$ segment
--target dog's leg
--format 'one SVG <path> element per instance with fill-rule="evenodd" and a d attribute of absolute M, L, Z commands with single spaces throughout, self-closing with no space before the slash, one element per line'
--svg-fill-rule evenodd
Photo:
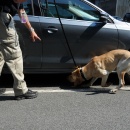
<path fill-rule="evenodd" d="M 99 73 L 103 75 L 103 76 L 110 75 L 108 74 L 111 73 L 106 70 L 99 68 L 98 69 Z"/>
<path fill-rule="evenodd" d="M 106 83 L 109 75 L 110 74 L 106 75 L 102 77 L 101 86 L 104 87 L 108 87 L 112 84 L 110 83 Z"/>
<path fill-rule="evenodd" d="M 89 83 L 85 84 L 88 86 L 92 86 L 93 84 L 98 78 L 92 78 Z"/>
<path fill-rule="evenodd" d="M 125 72 L 120 72 L 122 73 L 118 73 L 119 83 L 119 88 L 118 86 L 119 89 L 125 85 L 124 76 L 125 76 Z"/>
<path fill-rule="evenodd" d="M 99 78 L 92 78 L 90 82 L 90 86 L 94 85 L 92 84 Z"/>
<path fill-rule="evenodd" d="M 128 60 L 124 59 L 120 60 L 120 61 L 117 66 L 117 72 L 119 80 L 119 86 L 114 89 L 110 90 L 110 93 L 116 93 L 117 89 L 118 90 L 125 85 L 125 82 L 124 77 L 126 72 L 130 73 L 129 72 L 129 64 L 128 64 L 130 61 L 129 62 L 130 58 L 126 59 Z"/>
<path fill-rule="evenodd" d="M 116 93 L 119 89 L 125 85 L 124 76 L 125 76 L 125 72 L 120 72 L 122 73 L 118 72 L 119 84 L 119 86 L 111 90 L 110 89 L 110 93 Z"/>

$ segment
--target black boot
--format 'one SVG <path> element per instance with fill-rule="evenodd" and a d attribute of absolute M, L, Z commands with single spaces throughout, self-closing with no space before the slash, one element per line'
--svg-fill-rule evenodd
<path fill-rule="evenodd" d="M 38 92 L 30 90 L 28 90 L 25 94 L 17 96 L 15 96 L 16 101 L 17 100 L 28 99 L 32 99 L 37 97 L 38 96 Z"/>

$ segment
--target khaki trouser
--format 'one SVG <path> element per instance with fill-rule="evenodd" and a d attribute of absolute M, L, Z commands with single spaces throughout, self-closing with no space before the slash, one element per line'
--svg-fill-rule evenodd
<path fill-rule="evenodd" d="M 20 49 L 18 36 L 14 26 L 14 21 L 12 17 L 12 16 L 7 13 L 2 13 L 4 12 L 0 13 L 0 75 L 4 64 L 5 63 L 6 63 L 10 70 L 13 76 L 14 80 L 14 82 L 13 87 L 15 96 L 17 96 L 26 93 L 28 90 L 26 83 L 24 79 L 23 68 L 23 61 L 21 49 Z"/>

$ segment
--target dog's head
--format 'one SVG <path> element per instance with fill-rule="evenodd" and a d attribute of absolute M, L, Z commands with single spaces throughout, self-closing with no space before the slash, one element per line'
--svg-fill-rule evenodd
<path fill-rule="evenodd" d="M 74 83 L 74 86 L 77 86 L 81 84 L 84 80 L 81 75 L 80 70 L 80 68 L 78 68 L 72 72 L 71 75 L 69 75 L 68 79 L 69 81 Z"/>

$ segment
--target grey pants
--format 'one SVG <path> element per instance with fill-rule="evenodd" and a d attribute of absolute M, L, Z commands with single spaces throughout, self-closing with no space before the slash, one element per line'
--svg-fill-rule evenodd
<path fill-rule="evenodd" d="M 18 36 L 14 25 L 14 21 L 11 15 L 7 13 L 2 13 L 4 12 L 0 13 L 0 75 L 4 64 L 5 63 L 6 63 L 10 70 L 13 76 L 14 80 L 14 82 L 13 87 L 15 96 L 21 95 L 27 92 L 28 90 L 26 83 L 24 79 L 23 68 L 23 62 L 22 53 L 20 48 Z"/>

